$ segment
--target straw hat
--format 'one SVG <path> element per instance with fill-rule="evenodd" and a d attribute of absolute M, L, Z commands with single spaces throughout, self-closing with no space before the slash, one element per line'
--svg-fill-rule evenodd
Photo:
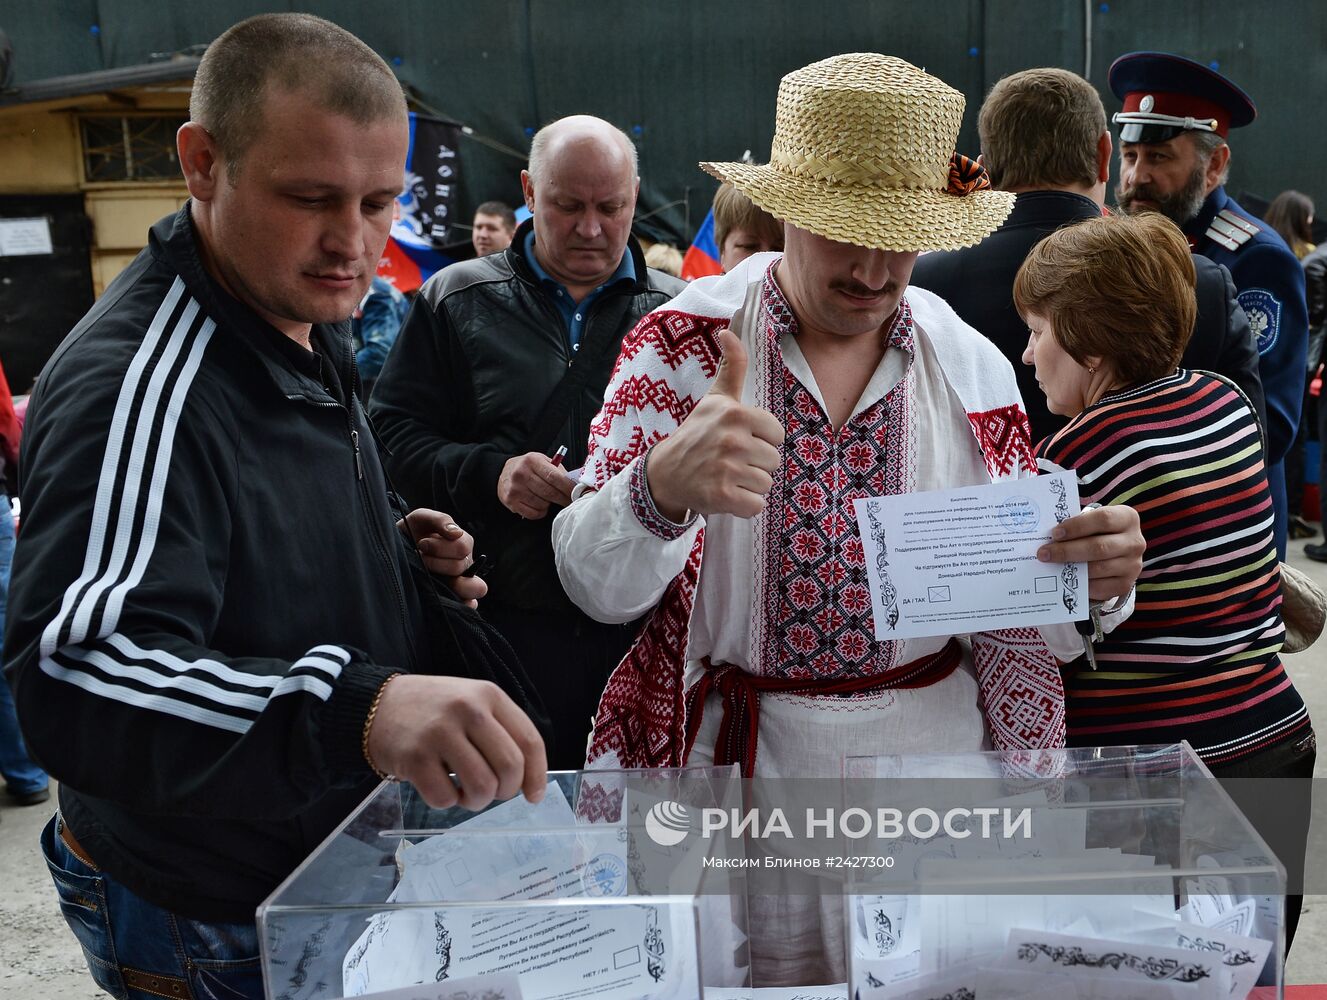
<path fill-rule="evenodd" d="M 883 250 L 948 250 L 973 245 L 997 228 L 1013 208 L 1014 194 L 986 189 L 952 194 L 949 188 L 950 164 L 966 101 L 961 93 L 902 59 L 871 53 L 836 55 L 788 74 L 780 82 L 770 164 L 700 163 L 701 167 L 720 180 L 727 181 L 776 218 L 834 241 Z"/>

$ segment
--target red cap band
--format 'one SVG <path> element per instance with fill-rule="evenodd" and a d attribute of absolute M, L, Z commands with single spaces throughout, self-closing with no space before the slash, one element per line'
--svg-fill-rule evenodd
<path fill-rule="evenodd" d="M 1139 91 L 1126 94 L 1123 104 L 1123 113 L 1144 111 L 1140 106 L 1144 98 L 1150 96 L 1154 102 L 1147 112 L 1182 118 L 1192 118 L 1199 121 L 1216 120 L 1216 133 L 1225 138 L 1229 136 L 1230 112 L 1218 104 L 1190 94 L 1156 91 Z"/>

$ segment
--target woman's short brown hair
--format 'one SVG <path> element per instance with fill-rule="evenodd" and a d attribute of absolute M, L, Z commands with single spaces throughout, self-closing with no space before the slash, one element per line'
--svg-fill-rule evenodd
<path fill-rule="evenodd" d="M 1022 317 L 1034 314 L 1049 319 L 1057 342 L 1078 363 L 1086 366 L 1088 357 L 1100 357 L 1126 386 L 1153 380 L 1174 371 L 1192 332 L 1196 316 L 1195 271 L 1187 241 L 1175 223 L 1156 212 L 1089 219 L 1061 228 L 1036 245 L 1018 271 L 1013 288 L 1014 303 Z"/>

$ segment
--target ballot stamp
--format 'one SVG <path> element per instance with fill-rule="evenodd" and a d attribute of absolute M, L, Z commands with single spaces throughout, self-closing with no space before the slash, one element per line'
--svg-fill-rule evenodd
<path fill-rule="evenodd" d="M 616 855 L 609 853 L 601 853 L 590 860 L 585 866 L 582 876 L 583 887 L 587 896 L 596 897 L 621 896 L 625 894 L 627 882 L 627 870 L 624 861 Z"/>

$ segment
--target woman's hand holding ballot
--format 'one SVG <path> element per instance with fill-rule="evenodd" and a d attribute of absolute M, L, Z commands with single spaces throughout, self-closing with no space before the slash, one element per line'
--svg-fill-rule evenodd
<path fill-rule="evenodd" d="M 1088 570 L 1090 600 L 1106 601 L 1127 596 L 1141 572 L 1146 542 L 1141 532 L 1139 516 L 1132 507 L 1116 505 L 1086 510 L 1056 526 L 1052 533 L 1052 541 L 1039 549 L 1037 555 L 1041 562 L 1061 563 L 1086 562 Z"/>

